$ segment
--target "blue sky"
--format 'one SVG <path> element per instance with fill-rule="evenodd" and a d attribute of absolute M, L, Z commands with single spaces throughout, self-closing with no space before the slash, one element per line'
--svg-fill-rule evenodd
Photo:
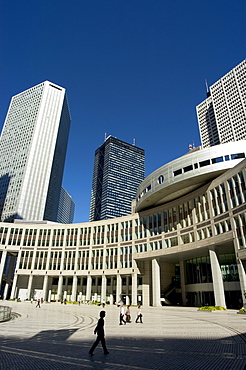
<path fill-rule="evenodd" d="M 0 9 L 0 78 L 0 125 L 3 125 L 11 97 L 16 94 L 45 80 L 49 80 L 66 88 L 71 112 L 72 120 L 65 168 L 63 185 L 72 196 L 76 205 L 74 222 L 88 221 L 94 156 L 95 149 L 103 143 L 105 132 L 129 143 L 136 139 L 136 145 L 146 150 L 146 176 L 162 165 L 188 152 L 188 145 L 193 142 L 197 147 L 200 143 L 195 107 L 205 98 L 205 78 L 210 86 L 245 58 L 245 36 L 246 0 L 183 0 L 176 1 L 154 0 L 28 0 L 10 0 L 1 2 Z"/>

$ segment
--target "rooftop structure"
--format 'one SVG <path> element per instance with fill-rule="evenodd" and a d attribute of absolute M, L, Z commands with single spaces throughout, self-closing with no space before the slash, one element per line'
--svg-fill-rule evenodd
<path fill-rule="evenodd" d="M 137 193 L 136 211 L 140 211 L 162 204 L 166 203 L 197 189 L 220 175 L 228 169 L 232 168 L 239 162 L 246 158 L 246 139 L 240 141 L 214 146 L 213 147 L 191 152 L 164 165 L 145 178 L 139 187 Z"/>

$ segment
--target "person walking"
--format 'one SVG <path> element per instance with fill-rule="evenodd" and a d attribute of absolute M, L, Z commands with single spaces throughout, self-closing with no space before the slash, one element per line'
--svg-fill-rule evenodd
<path fill-rule="evenodd" d="M 100 313 L 100 317 L 98 321 L 97 325 L 94 331 L 94 334 L 97 334 L 97 338 L 96 340 L 89 351 L 89 354 L 92 355 L 95 349 L 101 340 L 101 343 L 103 348 L 104 354 L 109 354 L 109 353 L 106 346 L 104 328 L 104 317 L 106 316 L 106 312 L 105 311 L 101 311 Z"/>
<path fill-rule="evenodd" d="M 135 322 L 138 323 L 139 318 L 140 319 L 140 323 L 144 323 L 142 321 L 142 317 L 141 308 L 142 307 L 138 306 L 138 310 L 136 320 Z"/>
<path fill-rule="evenodd" d="M 125 315 L 126 317 L 126 322 L 129 323 L 131 322 L 130 307 L 130 305 L 128 305 L 126 311 Z"/>
<path fill-rule="evenodd" d="M 123 325 L 123 323 L 126 324 L 126 320 L 125 322 L 124 317 L 125 313 L 124 308 L 122 304 L 120 307 L 120 321 L 119 325 Z"/>
<path fill-rule="evenodd" d="M 37 307 L 41 308 L 40 303 L 40 299 L 37 300 L 36 309 Z"/>

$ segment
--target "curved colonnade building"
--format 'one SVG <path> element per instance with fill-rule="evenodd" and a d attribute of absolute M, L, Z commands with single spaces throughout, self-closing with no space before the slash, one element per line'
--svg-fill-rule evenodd
<path fill-rule="evenodd" d="M 158 306 L 162 304 L 174 304 L 198 306 L 210 304 L 233 308 L 246 306 L 246 140 L 241 140 L 204 149 L 195 149 L 183 156 L 159 168 L 146 178 L 139 187 L 136 200 L 133 205 L 134 212 L 128 216 L 100 221 L 64 225 L 55 223 L 37 222 L 0 223 L 0 250 L 1 256 L 0 271 L 2 295 L 6 298 L 19 298 L 23 299 L 40 298 L 50 301 L 63 299 L 114 303 L 121 300 L 127 304 L 138 304 Z"/>

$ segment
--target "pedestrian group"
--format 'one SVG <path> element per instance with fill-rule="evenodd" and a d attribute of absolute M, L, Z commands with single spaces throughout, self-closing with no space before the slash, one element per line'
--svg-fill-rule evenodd
<path fill-rule="evenodd" d="M 122 325 L 127 323 L 131 323 L 131 316 L 130 309 L 130 305 L 127 306 L 126 311 L 125 310 L 123 305 L 120 305 L 120 321 L 119 325 Z M 137 317 L 136 315 L 135 323 L 139 323 L 137 322 L 143 323 L 142 318 L 143 317 L 141 311 L 141 306 L 138 306 Z M 125 316 L 125 320 L 124 318 Z"/>
<path fill-rule="evenodd" d="M 98 321 L 97 325 L 94 330 L 94 334 L 97 334 L 97 337 L 94 343 L 90 349 L 89 352 L 90 355 L 93 355 L 95 349 L 99 343 L 100 341 L 105 355 L 109 354 L 109 352 L 106 345 L 104 329 L 104 319 L 106 315 L 106 311 L 101 311 L 100 313 L 100 317 Z M 130 305 L 127 306 L 126 311 L 125 310 L 123 305 L 120 305 L 120 321 L 119 325 L 126 325 L 126 323 L 131 323 Z M 139 305 L 136 318 L 135 323 L 139 323 L 137 322 L 143 323 L 142 318 L 141 308 Z"/>

